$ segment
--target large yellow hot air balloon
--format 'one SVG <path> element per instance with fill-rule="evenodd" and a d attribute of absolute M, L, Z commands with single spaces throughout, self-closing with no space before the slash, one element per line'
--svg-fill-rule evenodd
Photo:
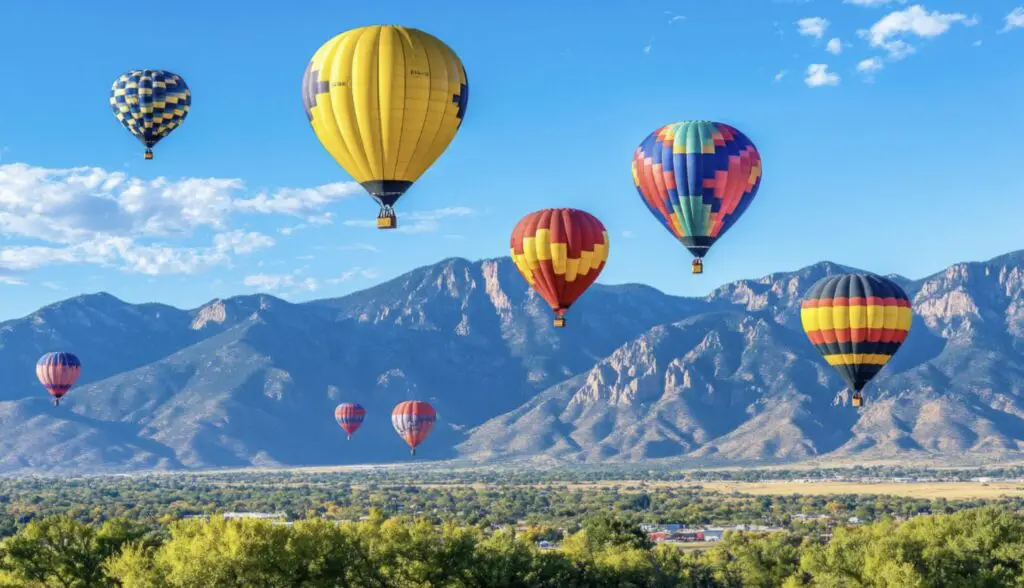
<path fill-rule="evenodd" d="M 438 158 L 452 141 L 464 118 L 468 100 L 468 83 L 464 66 L 456 54 L 440 40 L 420 30 L 398 26 L 378 26 L 351 29 L 327 41 L 312 57 L 303 77 L 303 100 L 306 113 L 319 140 L 336 161 L 377 200 L 381 207 L 377 222 L 378 228 L 397 228 L 393 205 L 406 191 Z"/>

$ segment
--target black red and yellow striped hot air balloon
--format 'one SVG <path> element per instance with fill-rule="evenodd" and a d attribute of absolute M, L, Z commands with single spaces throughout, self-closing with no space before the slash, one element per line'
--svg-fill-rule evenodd
<path fill-rule="evenodd" d="M 38 361 L 36 367 L 36 375 L 40 382 L 54 399 L 54 405 L 59 406 L 60 400 L 71 388 L 80 376 L 81 370 L 81 362 L 74 354 L 67 352 L 51 352 L 43 355 Z"/>
<path fill-rule="evenodd" d="M 607 230 L 598 219 L 585 211 L 568 208 L 538 210 L 523 217 L 515 227 L 511 237 L 511 256 L 517 268 L 527 281 L 548 304 L 555 314 L 554 327 L 565 327 L 565 313 L 571 306 L 597 278 L 605 266 L 609 253 L 609 238 Z"/>
<path fill-rule="evenodd" d="M 335 36 L 320 47 L 307 66 L 302 83 L 305 112 L 320 142 L 342 168 L 366 189 L 381 207 L 377 220 L 378 229 L 397 228 L 394 204 L 442 154 L 454 138 L 464 119 L 468 102 L 468 82 L 465 68 L 456 53 L 438 38 L 417 29 L 391 25 L 356 28 Z"/>
<path fill-rule="evenodd" d="M 878 373 L 897 351 L 906 339 L 912 323 L 912 305 L 905 292 L 891 280 L 872 274 L 844 274 L 824 278 L 815 284 L 802 302 L 801 313 L 802 325 L 811 342 L 844 379 L 854 392 L 852 403 L 856 408 L 863 404 L 862 389 Z"/>
<path fill-rule="evenodd" d="M 364 420 L 366 412 L 364 408 L 357 403 L 346 402 L 338 405 L 335 410 L 335 417 L 337 424 L 346 432 L 348 440 L 351 440 L 353 433 L 359 429 Z"/>
<path fill-rule="evenodd" d="M 395 406 L 392 413 L 392 423 L 397 433 L 410 446 L 412 456 L 416 454 L 416 449 L 429 435 L 436 421 L 436 413 L 434 409 L 429 403 L 422 401 L 404 401 Z"/>

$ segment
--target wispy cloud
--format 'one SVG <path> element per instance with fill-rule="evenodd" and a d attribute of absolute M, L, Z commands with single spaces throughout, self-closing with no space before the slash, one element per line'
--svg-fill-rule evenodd
<path fill-rule="evenodd" d="M 1011 12 L 1004 17 L 1004 27 L 998 32 L 1004 33 L 1017 28 L 1024 28 L 1024 6 L 1019 6 L 1011 11 Z"/>
<path fill-rule="evenodd" d="M 668 17 L 667 23 L 670 24 L 676 23 L 682 21 L 686 19 L 686 17 L 682 15 L 675 14 L 671 11 L 665 11 L 665 13 Z"/>
<path fill-rule="evenodd" d="M 652 50 L 653 44 L 653 40 L 647 43 L 643 48 L 644 55 L 645 54 L 650 54 Z"/>
<path fill-rule="evenodd" d="M 0 285 L 19 286 L 28 285 L 23 279 L 5 275 L 0 275 Z"/>
<path fill-rule="evenodd" d="M 834 86 L 840 84 L 840 75 L 828 71 L 828 64 L 810 64 L 806 71 L 805 84 L 810 87 Z"/>
<path fill-rule="evenodd" d="M 798 33 L 803 36 L 808 36 L 821 39 L 830 24 L 828 20 L 822 17 L 808 17 L 796 21 Z"/>
<path fill-rule="evenodd" d="M 408 233 L 424 233 L 437 231 L 441 225 L 441 220 L 446 218 L 467 216 L 473 214 L 473 210 L 467 207 L 459 206 L 426 211 L 402 213 L 398 214 L 398 228 L 394 231 Z M 376 221 L 364 220 L 345 220 L 342 225 L 348 226 L 369 228 L 376 227 Z"/>
<path fill-rule="evenodd" d="M 299 270 L 290 274 L 262 274 L 249 275 L 244 278 L 243 283 L 246 286 L 255 288 L 261 291 L 271 292 L 283 290 L 316 291 L 319 287 L 317 280 L 309 277 L 302 278 Z"/>
<path fill-rule="evenodd" d="M 838 38 L 833 38 L 828 41 L 826 47 L 826 51 L 834 55 L 839 55 L 842 51 L 842 41 Z"/>
<path fill-rule="evenodd" d="M 372 268 L 355 267 L 344 272 L 336 278 L 328 279 L 327 282 L 331 284 L 337 284 L 347 282 L 358 279 L 366 279 L 368 280 L 377 278 L 378 274 L 376 270 Z"/>
<path fill-rule="evenodd" d="M 345 251 L 358 251 L 377 252 L 379 251 L 377 247 L 373 245 L 364 243 L 353 243 L 355 244 L 344 245 L 340 247 L 340 250 Z"/>
<path fill-rule="evenodd" d="M 623 238 L 628 238 L 626 239 L 632 238 L 635 236 L 634 232 L 631 230 L 623 230 L 621 234 Z"/>
<path fill-rule="evenodd" d="M 787 70 L 781 70 L 775 74 L 774 78 L 773 78 L 776 83 L 782 80 L 787 74 Z"/>

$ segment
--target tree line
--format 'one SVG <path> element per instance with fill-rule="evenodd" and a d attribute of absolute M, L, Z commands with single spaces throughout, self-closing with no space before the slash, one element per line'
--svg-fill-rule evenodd
<path fill-rule="evenodd" d="M 535 543 L 541 528 L 497 530 L 451 523 L 436 525 L 422 518 L 386 517 L 375 510 L 365 521 L 338 523 L 312 517 L 289 526 L 254 520 L 182 520 L 154 528 L 117 518 L 92 526 L 61 515 L 34 520 L 0 543 L 0 587 L 98 587 L 159 588 L 208 586 L 229 587 L 507 588 L 518 587 L 585 588 L 852 587 L 983 587 L 1018 586 L 1024 583 L 1024 517 L 1001 507 L 987 507 L 945 515 L 922 516 L 903 523 L 887 520 L 864 526 L 836 528 L 830 541 L 797 533 L 729 533 L 721 543 L 703 552 L 691 552 L 667 545 L 652 546 L 633 524 L 607 515 L 590 518 L 556 550 L 541 550 Z"/>

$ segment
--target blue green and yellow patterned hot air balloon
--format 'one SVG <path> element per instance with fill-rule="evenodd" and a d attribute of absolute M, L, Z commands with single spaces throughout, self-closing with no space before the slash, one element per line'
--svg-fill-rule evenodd
<path fill-rule="evenodd" d="M 635 151 L 631 169 L 635 186 L 649 209 L 658 219 L 695 257 L 692 265 L 693 273 L 703 273 L 702 259 L 713 244 L 724 235 L 748 207 L 758 191 L 762 174 L 762 161 L 759 153 L 751 141 L 737 129 L 722 123 L 707 121 L 687 121 L 665 125 L 651 133 Z"/>
<path fill-rule="evenodd" d="M 131 70 L 117 78 L 112 87 L 110 99 L 110 105 L 115 115 L 125 128 L 146 146 L 145 159 L 153 159 L 152 147 L 182 124 L 189 111 L 191 100 L 191 93 L 184 80 L 178 75 L 166 70 Z"/>

